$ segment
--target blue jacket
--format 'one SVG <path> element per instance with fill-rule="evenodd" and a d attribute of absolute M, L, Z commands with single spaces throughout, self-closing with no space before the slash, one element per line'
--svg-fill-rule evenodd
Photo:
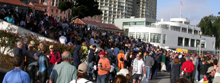
<path fill-rule="evenodd" d="M 7 22 L 14 24 L 15 22 L 13 17 L 8 17 L 8 16 L 4 18 Z"/>
<path fill-rule="evenodd" d="M 74 51 L 73 60 L 73 64 L 78 70 L 78 67 L 80 63 L 79 51 L 81 48 L 81 46 L 79 45 L 77 45 L 75 50 Z"/>

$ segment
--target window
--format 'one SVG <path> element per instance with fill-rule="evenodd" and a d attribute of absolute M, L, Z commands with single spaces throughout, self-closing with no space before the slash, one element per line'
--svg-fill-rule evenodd
<path fill-rule="evenodd" d="M 187 33 L 187 28 L 182 27 L 182 32 Z"/>
<path fill-rule="evenodd" d="M 140 39 L 141 35 L 141 33 L 136 32 L 136 39 Z"/>
<path fill-rule="evenodd" d="M 166 34 L 163 34 L 163 44 L 167 43 L 166 42 Z"/>
<path fill-rule="evenodd" d="M 62 11 L 60 9 L 60 14 L 62 14 Z"/>
<path fill-rule="evenodd" d="M 155 43 L 160 43 L 161 41 L 161 34 L 153 33 L 151 33 L 150 36 L 150 42 Z"/>
<path fill-rule="evenodd" d="M 58 13 L 58 10 L 56 10 L 56 13 Z"/>
<path fill-rule="evenodd" d="M 188 22 L 183 22 L 186 24 L 191 24 Z"/>
<path fill-rule="evenodd" d="M 64 13 L 65 15 L 65 10 Z"/>
<path fill-rule="evenodd" d="M 148 42 L 149 42 L 149 33 L 145 32 L 144 35 L 145 41 Z"/>
<path fill-rule="evenodd" d="M 96 16 L 94 16 L 94 19 L 96 19 Z"/>
<path fill-rule="evenodd" d="M 194 30 L 194 34 L 197 35 L 198 35 L 198 30 Z"/>
<path fill-rule="evenodd" d="M 135 32 L 129 32 L 129 36 L 134 38 L 135 34 Z"/>
<path fill-rule="evenodd" d="M 189 46 L 194 47 L 195 47 L 195 39 L 191 39 L 191 45 Z"/>
<path fill-rule="evenodd" d="M 188 29 L 188 33 L 191 34 L 192 34 L 192 29 Z"/>
<path fill-rule="evenodd" d="M 196 40 L 196 47 L 199 47 L 200 43 L 200 40 Z"/>
<path fill-rule="evenodd" d="M 45 12 L 47 12 L 47 9 L 45 9 Z"/>
<path fill-rule="evenodd" d="M 136 22 L 131 22 L 131 25 L 136 25 Z"/>
<path fill-rule="evenodd" d="M 161 28 L 165 29 L 169 29 L 169 25 L 163 24 L 161 24 Z"/>
<path fill-rule="evenodd" d="M 51 12 L 53 12 L 53 9 L 51 9 Z"/>
<path fill-rule="evenodd" d="M 136 25 L 144 25 L 144 21 L 142 22 L 136 22 Z"/>
<path fill-rule="evenodd" d="M 130 22 L 123 22 L 123 25 L 130 25 Z"/>
<path fill-rule="evenodd" d="M 178 31 L 180 32 L 180 27 L 175 26 L 171 26 L 171 30 Z"/>
<path fill-rule="evenodd" d="M 178 37 L 178 46 L 183 46 L 183 38 L 182 37 Z"/>
<path fill-rule="evenodd" d="M 201 48 L 205 48 L 206 40 L 203 40 L 202 38 L 201 43 Z"/>
<path fill-rule="evenodd" d="M 189 46 L 189 38 L 185 38 L 184 46 Z"/>

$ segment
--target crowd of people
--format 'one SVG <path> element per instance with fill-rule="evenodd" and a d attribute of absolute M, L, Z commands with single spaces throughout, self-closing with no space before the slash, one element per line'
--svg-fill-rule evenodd
<path fill-rule="evenodd" d="M 11 23 L 16 24 L 20 26 L 43 35 L 47 37 L 52 38 L 62 44 L 67 45 L 72 45 L 76 47 L 72 55 L 69 51 L 60 52 L 55 49 L 53 44 L 45 48 L 45 43 L 43 40 L 38 46 L 38 48 L 34 48 L 36 46 L 34 41 L 30 41 L 26 38 L 22 41 L 17 42 L 17 48 L 15 49 L 13 62 L 15 69 L 7 73 L 3 79 L 3 83 L 13 83 L 17 82 L 28 83 L 33 83 L 37 82 L 44 83 L 48 82 L 51 83 L 90 83 L 94 82 L 99 83 L 109 83 L 107 82 L 116 83 L 140 83 L 145 78 L 148 80 L 156 79 L 158 71 L 167 72 L 171 72 L 171 83 L 180 83 L 182 82 L 177 80 L 185 80 L 180 78 L 182 76 L 188 81 L 192 83 L 195 81 L 199 82 L 202 78 L 206 82 L 205 76 L 209 83 L 219 79 L 217 79 L 220 74 L 218 71 L 218 58 L 215 56 L 209 56 L 202 54 L 201 55 L 188 53 L 179 53 L 169 50 L 164 49 L 149 43 L 141 41 L 141 39 L 136 39 L 132 37 L 128 37 L 123 35 L 122 33 L 118 33 L 104 30 L 99 30 L 95 28 L 82 25 L 78 25 L 71 22 L 68 23 L 68 19 L 64 19 L 63 22 L 59 19 L 55 19 L 52 15 L 50 16 L 45 15 L 37 13 L 34 15 L 31 13 L 27 14 L 27 12 L 18 12 L 14 11 L 12 7 L 8 6 L 0 10 L 1 19 L 3 19 Z M 87 58 L 81 58 L 81 56 L 85 56 Z"/>

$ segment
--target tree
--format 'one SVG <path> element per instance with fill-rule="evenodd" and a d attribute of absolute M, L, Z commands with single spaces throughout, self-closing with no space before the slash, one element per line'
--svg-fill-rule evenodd
<path fill-rule="evenodd" d="M 74 2 L 70 1 L 66 2 L 60 2 L 57 8 L 61 10 L 62 11 L 64 11 L 68 9 L 72 9 L 72 16 L 75 18 L 83 18 L 88 16 L 92 16 L 91 17 L 95 15 L 101 15 L 102 13 L 102 11 L 98 9 L 98 2 L 97 2 L 93 0 L 75 0 Z"/>
<path fill-rule="evenodd" d="M 201 27 L 201 31 L 202 31 L 204 35 L 212 36 L 213 34 L 216 38 L 216 45 L 215 43 L 216 47 L 219 47 L 220 37 L 220 17 L 218 16 L 211 15 L 203 17 L 198 25 L 198 27 Z"/>

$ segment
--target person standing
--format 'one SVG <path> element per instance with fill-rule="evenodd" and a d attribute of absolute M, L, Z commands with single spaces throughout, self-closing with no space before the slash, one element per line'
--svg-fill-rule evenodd
<path fill-rule="evenodd" d="M 75 79 L 76 81 L 77 77 L 77 71 L 76 67 L 71 65 L 70 63 L 71 59 L 71 53 L 68 51 L 64 51 L 62 54 L 62 59 L 63 61 L 59 64 L 54 66 L 53 70 L 52 71 L 50 76 L 49 83 L 68 83 L 72 80 Z"/>
<path fill-rule="evenodd" d="M 99 61 L 98 62 L 98 71 L 97 82 L 95 83 L 108 83 L 107 76 L 108 72 L 109 72 L 111 67 L 110 62 L 105 56 L 105 52 L 103 51 L 98 54 L 100 57 Z"/>
<path fill-rule="evenodd" d="M 94 68 L 93 70 L 94 62 L 94 57 L 95 59 L 94 55 L 96 47 L 95 45 L 91 45 L 89 51 L 88 59 L 89 67 L 89 80 L 92 80 L 94 78 L 95 80 Z"/>
<path fill-rule="evenodd" d="M 165 54 L 164 52 L 161 56 L 161 71 L 166 71 L 166 64 L 165 66 L 166 59 Z"/>
<path fill-rule="evenodd" d="M 89 65 L 88 65 L 84 62 L 85 63 L 81 63 L 78 68 L 77 73 L 78 79 L 77 80 L 73 80 L 69 83 L 94 83 L 90 81 L 85 78 L 88 78 L 88 75 Z"/>
<path fill-rule="evenodd" d="M 13 63 L 15 67 L 15 69 L 10 71 L 6 73 L 2 82 L 3 83 L 30 83 L 30 78 L 28 73 L 24 72 L 21 68 L 23 61 L 22 57 L 20 56 L 22 55 L 16 55 L 15 57 L 14 55 L 13 62 Z"/>
<path fill-rule="evenodd" d="M 189 57 L 186 57 L 185 60 L 187 60 L 183 63 L 181 68 L 184 72 L 184 73 L 183 77 L 188 79 L 193 83 L 194 83 L 192 79 L 192 73 L 194 70 L 194 65 L 190 60 L 189 62 Z"/>
<path fill-rule="evenodd" d="M 174 63 L 172 65 L 172 80 L 173 82 L 171 83 L 175 83 L 176 80 L 179 79 L 180 75 L 180 66 L 179 62 L 180 62 L 179 58 L 175 58 L 174 61 Z"/>
<path fill-rule="evenodd" d="M 155 61 L 154 60 L 152 57 L 152 56 L 151 52 L 146 59 L 145 57 L 144 64 L 145 62 L 145 66 L 147 77 L 147 79 L 150 79 L 151 73 L 151 69 L 154 64 Z"/>
<path fill-rule="evenodd" d="M 123 52 L 123 50 L 120 50 L 118 56 L 117 54 L 117 58 L 119 62 L 118 61 L 118 66 L 119 70 L 123 69 L 124 67 L 125 55 Z"/>
<path fill-rule="evenodd" d="M 133 83 L 136 83 L 136 81 L 139 83 L 140 83 L 140 82 L 142 78 L 142 72 L 144 72 L 144 76 L 146 77 L 146 72 L 143 70 L 145 70 L 145 66 L 144 61 L 140 59 L 140 57 L 141 59 L 140 54 L 137 54 L 135 59 L 134 60 L 132 64 L 133 69 L 132 73 L 133 77 Z"/>

